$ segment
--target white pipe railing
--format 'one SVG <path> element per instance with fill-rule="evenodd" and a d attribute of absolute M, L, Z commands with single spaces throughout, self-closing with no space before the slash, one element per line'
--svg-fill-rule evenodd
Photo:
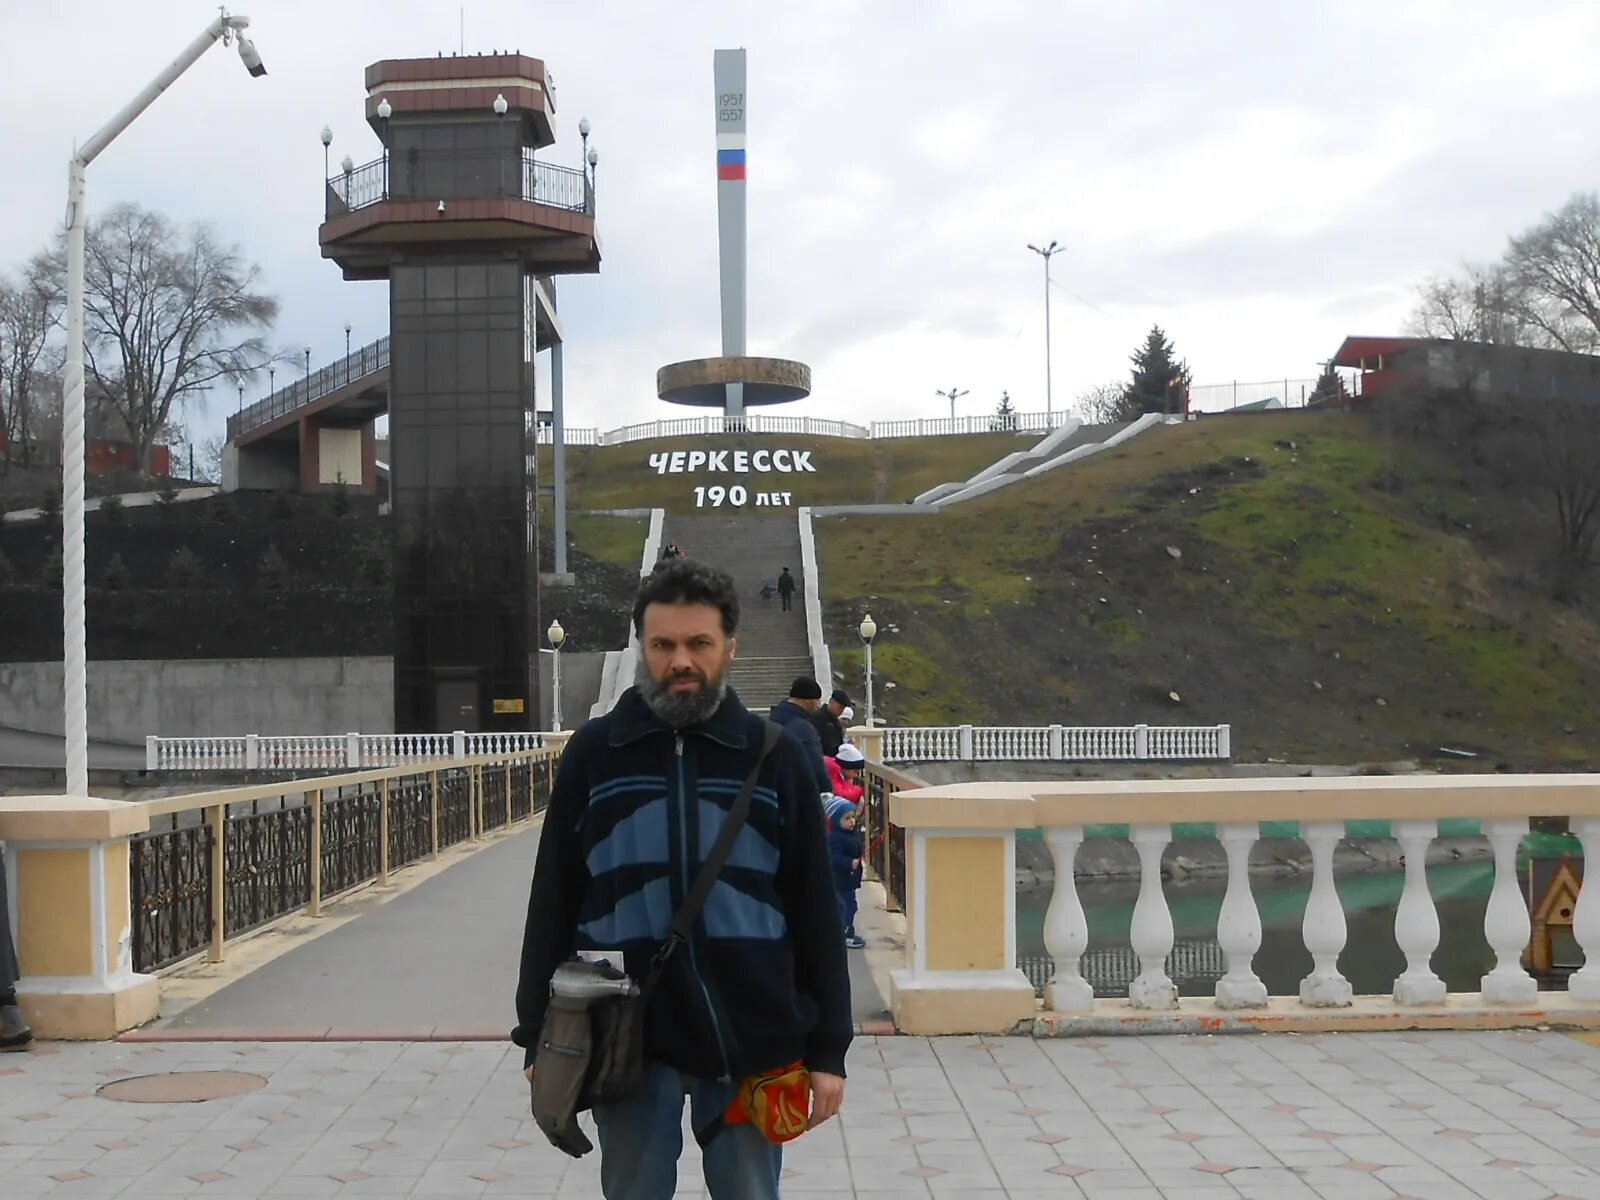
<path fill-rule="evenodd" d="M 1231 756 L 1231 726 L 1166 727 L 1141 725 L 1117 727 L 1019 726 L 990 727 L 965 725 L 937 727 L 890 727 L 883 729 L 883 762 L 1228 760 Z"/>
<path fill-rule="evenodd" d="M 369 769 L 398 766 L 420 761 L 518 753 L 542 748 L 545 734 L 536 731 L 472 732 L 458 731 L 446 734 L 433 733 L 305 735 L 232 735 L 213 737 L 165 737 L 153 735 L 146 738 L 146 770 L 155 771 L 263 770 L 270 771 Z"/>

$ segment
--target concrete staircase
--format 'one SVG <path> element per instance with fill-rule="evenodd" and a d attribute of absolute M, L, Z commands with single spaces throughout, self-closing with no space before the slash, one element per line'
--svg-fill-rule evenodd
<path fill-rule="evenodd" d="M 808 582 L 801 577 L 801 556 L 797 520 L 792 514 L 780 517 L 729 516 L 667 517 L 661 544 L 674 543 L 685 550 L 689 557 L 721 568 L 734 577 L 742 603 L 738 636 L 738 654 L 731 668 L 730 682 L 748 708 L 761 714 L 786 696 L 794 677 L 813 674 L 802 596 Z M 759 599 L 763 582 L 775 583 L 785 565 L 796 579 L 797 589 L 793 610 L 784 613 L 776 594 L 768 604 Z"/>

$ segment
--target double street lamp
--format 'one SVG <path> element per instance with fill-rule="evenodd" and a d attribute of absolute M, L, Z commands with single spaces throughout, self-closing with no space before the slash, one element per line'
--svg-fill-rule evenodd
<path fill-rule="evenodd" d="M 1047 428 L 1050 424 L 1050 417 L 1053 412 L 1051 366 L 1050 301 L 1050 258 L 1063 249 L 1056 241 L 1051 241 L 1045 248 L 1030 244 L 1027 248 L 1044 258 L 1045 278 L 1045 334 L 1047 385 Z"/>
<path fill-rule="evenodd" d="M 561 704 L 560 653 L 566 634 L 558 619 L 554 619 L 546 632 L 553 650 L 552 695 L 552 730 L 558 732 L 562 729 Z"/>
<path fill-rule="evenodd" d="M 253 78 L 267 73 L 253 42 L 245 34 L 250 18 L 222 10 L 189 45 L 105 125 L 79 147 L 69 161 L 67 244 L 67 333 L 62 432 L 63 508 L 63 620 L 64 716 L 67 794 L 87 795 L 88 773 L 85 518 L 86 447 L 84 359 L 86 206 L 86 168 L 164 92 L 217 41 L 236 46 L 242 62 Z"/>
<path fill-rule="evenodd" d="M 873 640 L 879 630 L 869 612 L 860 623 L 858 631 L 866 649 L 866 723 L 869 728 L 874 727 L 873 682 Z"/>
<path fill-rule="evenodd" d="M 950 414 L 952 423 L 955 419 L 955 406 L 956 400 L 968 394 L 970 389 L 958 389 L 953 386 L 948 391 L 936 390 L 935 394 L 948 400 L 950 407 Z"/>

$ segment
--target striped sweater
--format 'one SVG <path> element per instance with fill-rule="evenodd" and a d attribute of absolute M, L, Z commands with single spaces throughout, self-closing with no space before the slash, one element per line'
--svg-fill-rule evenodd
<path fill-rule="evenodd" d="M 562 757 L 539 845 L 526 923 L 513 1039 L 533 1062 L 553 969 L 579 949 L 622 949 L 630 976 L 642 979 L 758 753 L 764 724 L 731 692 L 711 720 L 678 734 L 656 717 L 632 688 L 610 713 L 587 723 L 572 739 Z M 852 1028 L 848 979 L 839 914 L 831 883 L 820 797 L 801 745 L 781 737 L 758 777 L 749 816 L 696 923 L 693 940 L 669 960 L 647 1018 L 646 1055 L 695 1077 L 730 1080 L 800 1059 L 814 1069 L 842 1075 Z"/>

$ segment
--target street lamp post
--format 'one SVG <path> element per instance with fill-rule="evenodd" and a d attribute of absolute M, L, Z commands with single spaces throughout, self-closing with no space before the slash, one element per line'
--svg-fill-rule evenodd
<path fill-rule="evenodd" d="M 561 707 L 560 656 L 562 646 L 565 640 L 566 634 L 558 619 L 554 619 L 546 632 L 553 649 L 552 698 L 552 731 L 560 732 L 562 726 Z"/>
<path fill-rule="evenodd" d="M 500 165 L 500 182 L 499 193 L 502 197 L 506 194 L 505 181 L 505 165 L 508 152 L 504 136 L 504 120 L 510 105 L 502 93 L 498 93 L 491 106 L 497 117 L 497 155 Z"/>
<path fill-rule="evenodd" d="M 352 196 L 352 176 L 354 168 L 354 164 L 350 155 L 346 154 L 342 159 L 341 166 L 344 179 L 344 196 L 345 206 L 347 211 L 353 207 Z"/>
<path fill-rule="evenodd" d="M 866 724 L 870 729 L 874 724 L 873 679 L 873 644 L 878 628 L 869 612 L 860 623 L 858 632 L 866 648 Z"/>
<path fill-rule="evenodd" d="M 381 139 L 383 151 L 383 199 L 387 201 L 389 188 L 388 178 L 389 164 L 389 150 L 388 123 L 393 111 L 392 106 L 386 97 L 382 97 L 376 111 L 381 123 Z"/>
<path fill-rule="evenodd" d="M 253 43 L 244 33 L 250 18 L 222 10 L 191 43 L 118 113 L 75 151 L 69 162 L 67 250 L 67 332 L 62 431 L 64 588 L 63 617 L 64 719 L 67 793 L 86 796 L 88 789 L 86 595 L 84 533 L 85 509 L 84 313 L 87 167 L 138 117 L 218 40 L 237 45 L 242 62 L 254 78 L 267 74 Z"/>
<path fill-rule="evenodd" d="M 1050 419 L 1053 411 L 1051 350 L 1050 319 L 1050 258 L 1062 249 L 1056 241 L 1051 241 L 1048 246 L 1042 248 L 1032 244 L 1027 245 L 1029 249 L 1042 256 L 1045 270 L 1045 333 L 1047 384 L 1047 428 L 1051 423 Z"/>
<path fill-rule="evenodd" d="M 329 183 L 331 176 L 331 168 L 329 160 L 330 149 L 333 136 L 330 125 L 325 124 L 321 129 L 319 137 L 324 150 L 324 181 L 325 203 L 325 217 L 331 216 L 331 209 Z"/>
<path fill-rule="evenodd" d="M 312 349 L 309 345 L 303 349 L 304 367 L 304 376 L 308 393 L 309 393 L 309 366 Z"/>
<path fill-rule="evenodd" d="M 349 358 L 351 351 L 350 340 L 351 342 L 352 325 L 348 321 L 344 328 L 346 343 L 346 358 Z"/>
<path fill-rule="evenodd" d="M 955 419 L 955 404 L 957 399 L 969 393 L 970 389 L 958 389 L 953 386 L 947 391 L 936 390 L 935 394 L 948 400 L 950 405 L 950 415 L 953 423 Z"/>
<path fill-rule="evenodd" d="M 238 407 L 237 411 L 242 413 L 242 408 L 244 385 L 243 377 L 239 377 L 236 381 L 238 390 Z"/>
<path fill-rule="evenodd" d="M 592 215 L 595 207 L 595 196 L 597 185 L 597 177 L 598 151 L 594 148 L 590 148 L 586 157 L 590 172 L 590 179 L 589 184 L 590 192 L 588 208 Z"/>

